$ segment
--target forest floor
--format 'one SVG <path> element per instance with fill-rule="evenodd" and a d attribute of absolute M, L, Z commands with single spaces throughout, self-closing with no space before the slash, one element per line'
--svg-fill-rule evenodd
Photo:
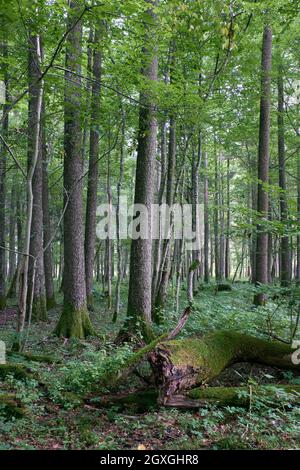
<path fill-rule="evenodd" d="M 120 316 L 116 325 L 111 322 L 112 314 L 106 309 L 106 299 L 96 292 L 95 308 L 90 317 L 101 336 L 84 341 L 68 341 L 51 336 L 59 315 L 59 306 L 49 313 L 49 322 L 31 325 L 26 351 L 51 356 L 50 363 L 33 361 L 17 356 L 9 357 L 10 362 L 23 363 L 32 373 L 33 377 L 23 380 L 8 375 L 0 384 L 0 394 L 14 392 L 28 411 L 24 418 L 9 418 L 0 410 L 0 449 L 184 449 L 296 449 L 300 447 L 300 407 L 290 406 L 288 393 L 281 401 L 270 407 L 268 402 L 254 397 L 249 409 L 233 407 L 218 408 L 212 404 L 192 411 L 154 407 L 143 410 L 133 406 L 127 408 L 116 406 L 101 408 L 97 400 L 101 394 L 109 394 L 111 390 L 96 390 L 95 386 L 101 374 L 121 364 L 131 351 L 129 346 L 115 347 L 113 341 L 124 317 Z M 294 325 L 296 310 L 291 299 L 277 297 L 264 308 L 254 309 L 251 304 L 252 290 L 247 283 L 236 283 L 232 291 L 216 293 L 213 285 L 201 289 L 195 298 L 195 307 L 182 335 L 198 335 L 210 330 L 226 328 L 266 337 L 266 331 L 288 340 Z M 292 373 L 269 367 L 241 363 L 228 368 L 214 381 L 214 385 L 234 386 L 250 385 L 255 389 L 256 384 L 300 383 L 300 377 Z M 0 312 L 0 339 L 5 341 L 8 350 L 12 343 L 16 318 L 16 310 L 12 302 L 5 312 Z M 113 393 L 150 388 L 147 384 L 136 375 L 132 375 Z M 168 322 L 161 327 L 161 331 L 168 331 L 176 321 L 176 313 L 168 314 Z M 144 363 L 139 370 L 142 375 L 149 375 L 148 367 Z M 185 305 L 186 292 L 182 290 L 181 308 Z M 126 285 L 121 295 L 126 306 Z M 77 398 L 82 395 L 89 396 L 83 403 Z M 167 312 L 175 312 L 171 303 L 167 307 Z"/>

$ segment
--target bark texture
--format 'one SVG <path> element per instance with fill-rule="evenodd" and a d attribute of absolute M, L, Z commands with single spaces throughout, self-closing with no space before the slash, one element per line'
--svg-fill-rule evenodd
<path fill-rule="evenodd" d="M 0 145 L 0 221 L 1 219 L 0 228 L 0 310 L 6 307 L 6 263 L 5 240 L 5 216 L 6 194 L 6 185 L 5 180 L 6 164 L 7 152 L 4 144 L 1 140 Z M 3 74 L 5 89 L 5 102 L 3 109 L 3 113 L 7 116 L 3 119 L 1 132 L 4 139 L 6 139 L 8 133 L 9 119 L 7 109 L 9 96 L 8 95 L 8 68 L 6 62 L 8 55 L 8 47 L 5 41 L 2 45 L 2 57 L 3 61 L 1 65 L 1 70 Z"/>
<path fill-rule="evenodd" d="M 132 240 L 131 248 L 129 289 L 128 300 L 128 307 L 127 312 L 129 329 L 142 328 L 146 337 L 150 329 L 151 319 L 151 279 L 152 251 L 151 228 L 151 206 L 153 202 L 153 180 L 155 159 L 157 127 L 156 112 L 151 95 L 151 90 L 141 92 L 140 99 L 141 103 L 139 115 L 139 129 L 136 171 L 134 204 L 142 204 L 148 209 L 148 227 L 146 239 L 140 238 Z M 147 32 L 147 36 L 145 42 L 148 46 L 143 48 L 143 68 L 142 73 L 146 79 L 153 82 L 157 81 L 158 65 L 155 43 L 155 27 L 151 28 L 149 25 L 145 25 Z M 149 13 L 154 17 L 153 11 L 150 9 Z"/>
<path fill-rule="evenodd" d="M 66 43 L 66 63 L 65 82 L 64 137 L 64 148 L 65 152 L 64 163 L 64 179 L 65 201 L 66 210 L 64 216 L 64 266 L 63 283 L 64 301 L 62 314 L 55 331 L 58 336 L 83 338 L 93 332 L 87 309 L 84 258 L 83 213 L 83 205 L 82 196 L 83 184 L 82 179 L 83 171 L 82 148 L 81 115 L 81 81 L 80 77 L 81 73 L 82 35 L 82 21 L 78 21 L 69 34 Z M 78 16 L 78 9 L 75 3 L 71 1 L 68 19 L 68 29 L 73 24 L 74 18 Z"/>
<path fill-rule="evenodd" d="M 268 183 L 269 177 L 270 127 L 270 109 L 271 79 L 270 75 L 271 71 L 272 41 L 272 31 L 267 25 L 264 30 L 262 49 L 262 76 L 261 89 L 260 112 L 259 140 L 258 157 L 258 180 L 257 203 L 257 209 L 260 219 L 257 226 L 256 247 L 255 278 L 256 284 L 268 284 L 268 233 L 265 224 L 268 217 L 268 194 L 264 185 Z M 255 294 L 254 303 L 257 305 L 263 305 L 265 302 L 265 296 L 262 292 Z"/>
<path fill-rule="evenodd" d="M 45 103 L 43 99 L 42 113 L 43 121 L 43 126 L 41 131 L 42 145 L 42 175 L 43 180 L 42 195 L 43 218 L 44 230 L 44 237 L 43 241 L 44 251 L 44 265 L 45 279 L 46 301 L 46 306 L 48 310 L 55 306 L 55 298 L 53 278 L 53 259 L 51 242 L 52 240 L 52 231 L 49 207 L 49 196 L 48 173 L 48 158 L 46 138 L 45 113 Z"/>
<path fill-rule="evenodd" d="M 282 65 L 280 63 L 278 71 L 278 154 L 279 174 L 280 200 L 280 218 L 283 226 L 283 230 L 286 231 L 288 219 L 288 209 L 287 204 L 286 183 L 285 156 L 285 142 L 284 119 L 284 98 L 283 75 Z M 286 235 L 282 235 L 280 242 L 280 276 L 281 284 L 284 288 L 289 285 L 291 272 L 290 265 L 290 256 L 289 237 Z"/>
<path fill-rule="evenodd" d="M 43 218 L 42 195 L 43 182 L 42 173 L 42 157 L 41 134 L 42 122 L 40 122 L 38 136 L 35 135 L 37 118 L 41 120 L 41 111 L 38 104 L 39 96 L 39 80 L 40 72 L 39 67 L 40 43 L 38 37 L 36 35 L 29 37 L 29 57 L 28 61 L 29 81 L 28 134 L 28 167 L 30 167 L 34 158 L 36 139 L 38 137 L 38 152 L 32 182 L 33 205 L 32 210 L 32 217 L 30 239 L 28 282 L 28 293 L 27 304 L 32 303 L 32 319 L 36 321 L 43 320 L 47 320 L 44 269 L 43 246 Z"/>
<path fill-rule="evenodd" d="M 91 104 L 90 150 L 89 157 L 88 183 L 86 213 L 85 238 L 85 264 L 86 286 L 86 292 L 88 305 L 92 307 L 93 301 L 93 281 L 94 261 L 96 234 L 96 220 L 97 198 L 97 194 L 99 175 L 99 166 L 98 162 L 99 156 L 99 136 L 100 114 L 100 98 L 101 62 L 102 59 L 101 54 L 100 45 L 102 26 L 98 23 L 94 37 L 94 49 L 93 54 L 92 77 L 93 78 Z"/>

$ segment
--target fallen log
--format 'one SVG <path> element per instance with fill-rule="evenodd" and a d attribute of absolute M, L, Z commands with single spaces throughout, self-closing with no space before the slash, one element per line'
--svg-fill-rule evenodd
<path fill-rule="evenodd" d="M 181 391 L 190 389 L 198 385 L 202 385 L 218 375 L 228 366 L 237 362 L 250 362 L 259 363 L 286 369 L 300 370 L 300 365 L 293 362 L 292 357 L 293 351 L 290 346 L 279 342 L 266 340 L 230 331 L 218 331 L 201 338 L 187 338 L 160 342 L 150 354 L 149 358 L 154 372 L 156 382 L 159 392 L 159 402 L 165 404 L 175 395 L 179 395 Z"/>
<path fill-rule="evenodd" d="M 5 416 L 7 418 L 22 418 L 27 415 L 27 411 L 25 408 L 21 403 L 16 397 L 14 394 L 0 394 L 0 414 Z"/>
<path fill-rule="evenodd" d="M 13 375 L 16 379 L 20 380 L 24 380 L 29 379 L 33 377 L 33 375 L 30 370 L 21 364 L 12 364 L 8 363 L 10 364 L 0 364 L 0 379 L 4 379 L 8 376 Z"/>
<path fill-rule="evenodd" d="M 300 404 L 300 385 L 275 384 L 277 385 L 267 385 L 232 387 L 214 387 L 196 388 L 186 392 L 186 394 L 175 395 L 170 397 L 164 406 L 189 409 L 198 408 L 211 404 L 220 407 L 226 407 L 226 406 L 247 408 L 257 400 L 263 401 L 269 407 L 275 407 L 283 404 L 286 400 L 286 394 L 288 394 L 289 405 Z M 128 394 L 124 394 L 110 395 L 88 399 L 87 402 L 102 408 L 109 408 L 113 406 L 141 413 L 148 411 L 158 406 L 158 391 L 154 389 L 148 389 L 146 390 L 141 390 Z"/>

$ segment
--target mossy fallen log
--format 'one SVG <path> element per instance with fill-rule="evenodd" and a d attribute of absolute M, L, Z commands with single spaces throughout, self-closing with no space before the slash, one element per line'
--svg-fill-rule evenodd
<path fill-rule="evenodd" d="M 204 384 L 221 373 L 228 366 L 237 362 L 251 362 L 264 364 L 286 369 L 300 370 L 300 365 L 293 362 L 292 357 L 293 351 L 290 346 L 276 341 L 269 341 L 229 331 L 218 331 L 201 338 L 187 338 L 169 341 L 164 341 L 158 344 L 155 349 L 150 355 L 150 359 L 159 391 L 161 403 L 166 403 L 170 397 L 178 394 L 183 390 L 187 390 L 199 385 Z"/>
<path fill-rule="evenodd" d="M 17 379 L 19 380 L 23 380 L 32 378 L 32 374 L 27 368 L 20 364 L 12 364 L 9 363 L 5 364 L 0 364 L 0 379 L 5 379 L 7 376 L 12 375 Z"/>
<path fill-rule="evenodd" d="M 232 286 L 230 284 L 226 283 L 218 283 L 217 285 L 216 283 L 216 288 L 215 288 L 217 292 L 230 291 L 232 291 Z"/>
<path fill-rule="evenodd" d="M 17 418 L 22 418 L 27 415 L 27 411 L 23 405 L 16 399 L 15 395 L 11 394 L 0 394 L 0 415 L 4 415 L 7 419 L 12 417 Z"/>
<path fill-rule="evenodd" d="M 220 407 L 224 407 L 228 406 L 235 407 L 248 407 L 256 401 L 264 402 L 269 407 L 274 407 L 285 404 L 288 393 L 289 406 L 293 404 L 300 404 L 300 385 L 294 385 L 279 384 L 275 385 L 266 385 L 235 387 L 215 387 L 195 388 L 183 394 L 171 396 L 164 404 L 164 406 L 189 409 L 198 408 L 211 404 Z M 108 395 L 94 398 L 88 398 L 88 402 L 102 408 L 109 408 L 116 406 L 121 409 L 126 409 L 140 413 L 146 412 L 158 406 L 158 391 L 154 389 L 140 390 L 133 393 L 127 394 Z"/>
<path fill-rule="evenodd" d="M 226 406 L 247 407 L 256 400 L 264 401 L 269 406 L 277 406 L 279 403 L 284 401 L 283 393 L 289 395 L 290 404 L 300 404 L 300 385 L 291 385 L 279 384 L 277 385 L 263 385 L 243 387 L 216 387 L 196 388 L 187 392 L 187 397 L 194 400 L 196 402 L 200 400 L 200 402 L 211 403 L 221 406 Z"/>
<path fill-rule="evenodd" d="M 107 395 L 99 397 L 93 398 L 88 398 L 86 401 L 97 406 L 97 407 L 110 408 L 113 406 L 116 406 L 120 409 L 129 409 L 132 411 L 143 413 L 158 406 L 158 394 L 157 390 L 153 389 L 147 390 L 140 390 L 133 393 L 127 394 Z"/>
<path fill-rule="evenodd" d="M 20 353 L 22 352 L 9 351 L 8 353 L 7 351 L 7 356 L 11 358 L 15 358 L 19 359 L 19 358 L 28 360 L 28 361 L 44 363 L 50 364 L 62 362 L 59 359 L 49 355 L 30 353 L 32 352 L 26 352 Z"/>

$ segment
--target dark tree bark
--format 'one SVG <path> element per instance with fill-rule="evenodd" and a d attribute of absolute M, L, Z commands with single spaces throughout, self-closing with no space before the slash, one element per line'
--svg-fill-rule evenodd
<path fill-rule="evenodd" d="M 1 219 L 0 228 L 0 310 L 6 307 L 6 263 L 5 240 L 5 216 L 6 194 L 6 184 L 5 180 L 7 151 L 2 141 L 0 143 L 0 221 Z M 1 70 L 3 74 L 3 78 L 5 89 L 5 103 L 3 107 L 3 112 L 5 117 L 2 123 L 2 127 L 1 132 L 4 139 L 6 139 L 8 133 L 9 119 L 7 110 L 9 98 L 8 87 L 8 68 L 7 64 L 8 52 L 8 47 L 6 42 L 3 42 L 2 47 L 2 55 L 3 61 L 1 65 Z"/>
<path fill-rule="evenodd" d="M 30 250 L 28 278 L 28 294 L 27 303 L 32 302 L 32 319 L 36 321 L 43 320 L 47 320 L 44 270 L 43 247 L 43 219 L 42 196 L 43 179 L 42 174 L 42 155 L 41 136 L 42 122 L 40 122 L 39 131 L 38 153 L 32 183 L 33 204 L 30 241 Z M 28 167 L 30 167 L 34 158 L 36 138 L 35 134 L 35 123 L 37 119 L 38 110 L 39 88 L 39 82 L 40 72 L 39 68 L 40 42 L 35 34 L 29 37 L 28 77 L 29 83 L 28 128 Z"/>
<path fill-rule="evenodd" d="M 285 159 L 285 146 L 284 113 L 284 98 L 283 75 L 282 65 L 280 63 L 278 71 L 278 154 L 279 174 L 280 200 L 280 217 L 284 230 L 286 230 L 288 216 L 288 212 L 286 192 L 286 182 Z M 284 287 L 289 286 L 291 271 L 290 261 L 291 263 L 289 240 L 289 236 L 285 235 L 281 237 L 280 244 L 280 275 L 281 285 Z"/>
<path fill-rule="evenodd" d="M 151 207 L 153 203 L 153 180 L 155 159 L 157 130 L 156 111 L 150 91 L 141 92 L 140 98 L 141 104 L 139 114 L 139 128 L 134 203 L 137 204 L 142 204 L 148 209 L 148 231 L 146 239 L 139 238 L 132 240 L 131 248 L 129 289 L 127 315 L 128 315 L 127 324 L 130 330 L 141 329 L 146 338 L 150 333 L 151 323 L 151 293 L 152 251 L 151 228 Z M 147 23 L 145 26 L 146 30 L 145 45 L 143 48 L 143 67 L 142 72 L 145 78 L 153 82 L 157 81 L 158 66 L 157 53 L 155 43 L 155 36 L 156 28 Z M 155 22 L 155 15 L 150 7 L 149 11 Z"/>
<path fill-rule="evenodd" d="M 270 110 L 271 104 L 270 99 L 271 89 L 271 79 L 270 75 L 271 71 L 272 49 L 272 32 L 270 27 L 266 26 L 264 30 L 262 49 L 262 73 L 261 90 L 260 113 L 259 141 L 258 158 L 258 181 L 257 204 L 257 209 L 260 219 L 257 225 L 256 256 L 256 279 L 255 277 L 256 284 L 266 284 L 268 281 L 268 233 L 264 225 L 268 216 L 268 194 L 264 185 L 268 183 L 269 176 L 270 118 Z M 265 296 L 261 291 L 254 296 L 254 303 L 257 305 L 263 305 L 265 302 Z"/>
<path fill-rule="evenodd" d="M 49 209 L 49 198 L 48 175 L 48 160 L 46 136 L 45 115 L 45 102 L 43 99 L 42 112 L 42 119 L 43 125 L 41 131 L 41 138 L 42 140 L 41 144 L 42 158 L 42 176 L 43 180 L 42 185 L 42 199 L 43 217 L 44 231 L 43 233 L 44 237 L 43 241 L 44 251 L 44 265 L 45 279 L 46 301 L 46 306 L 48 310 L 55 306 L 55 298 L 53 278 L 53 258 L 51 242 L 52 240 L 52 230 Z"/>
<path fill-rule="evenodd" d="M 102 27 L 100 23 L 96 27 L 94 38 L 93 64 L 92 67 L 92 77 L 94 80 L 92 86 L 91 111 L 90 145 L 89 160 L 88 181 L 85 230 L 85 265 L 86 287 L 87 302 L 89 307 L 93 305 L 93 278 L 94 258 L 96 235 L 96 220 L 97 198 L 97 194 L 99 175 L 99 166 L 98 162 L 99 156 L 99 136 L 100 114 L 100 93 L 101 89 L 100 85 L 101 75 L 101 55 L 100 44 Z"/>
<path fill-rule="evenodd" d="M 82 198 L 83 184 L 82 179 L 83 171 L 82 148 L 81 115 L 81 81 L 80 77 L 81 73 L 82 37 L 82 22 L 80 19 L 70 32 L 66 41 L 66 63 L 65 82 L 64 127 L 64 148 L 65 152 L 64 165 L 64 185 L 66 209 L 64 215 L 64 265 L 63 284 L 64 298 L 63 311 L 55 331 L 58 336 L 83 338 L 93 332 L 87 309 L 84 258 L 83 213 L 83 203 Z M 79 16 L 75 2 L 71 2 L 68 18 L 68 29 L 73 24 L 74 18 Z"/>

